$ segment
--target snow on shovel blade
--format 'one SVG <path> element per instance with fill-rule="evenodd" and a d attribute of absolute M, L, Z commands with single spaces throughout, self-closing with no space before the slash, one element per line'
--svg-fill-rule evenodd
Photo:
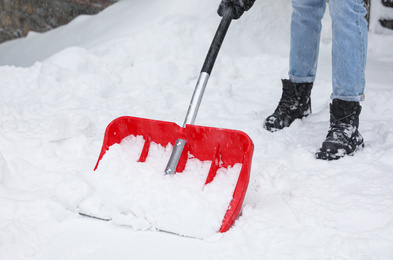
<path fill-rule="evenodd" d="M 223 220 L 219 232 L 223 233 L 228 230 L 239 215 L 248 186 L 254 145 L 248 135 L 241 131 L 208 127 L 193 125 L 188 125 L 184 128 L 172 122 L 161 121 L 125 116 L 113 120 L 108 126 L 105 133 L 103 144 L 100 155 L 94 170 L 96 170 L 100 161 L 111 145 L 119 143 L 126 137 L 131 135 L 138 136 L 143 136 L 145 142 L 140 155 L 139 162 L 144 162 L 149 152 L 149 146 L 153 142 L 163 146 L 170 144 L 174 145 L 176 140 L 180 138 L 187 141 L 176 169 L 176 173 L 184 170 L 189 154 L 202 161 L 212 161 L 211 166 L 205 184 L 212 182 L 218 169 L 223 168 L 231 167 L 238 163 L 242 165 L 233 196 Z"/>

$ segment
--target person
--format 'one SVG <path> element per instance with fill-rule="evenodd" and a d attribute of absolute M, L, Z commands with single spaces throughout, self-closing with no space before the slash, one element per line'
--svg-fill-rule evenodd
<path fill-rule="evenodd" d="M 367 52 L 368 25 L 365 17 L 367 13 L 363 0 L 330 0 L 329 5 L 332 22 L 332 90 L 330 108 L 330 126 L 325 140 L 315 155 L 316 159 L 333 160 L 339 159 L 345 156 L 354 154 L 359 148 L 364 147 L 364 141 L 362 136 L 359 132 L 359 117 L 361 110 L 360 101 L 364 100 L 366 58 Z M 269 131 L 274 132 L 290 126 L 294 120 L 303 118 L 311 114 L 311 92 L 316 75 L 321 29 L 321 21 L 326 9 L 327 0 L 292 0 L 291 33 L 289 65 L 289 79 L 282 79 L 282 96 L 273 114 L 265 119 L 264 128 Z M 234 11 L 233 19 L 239 19 L 242 14 L 253 6 L 255 0 L 222 0 L 218 8 L 218 13 L 221 17 L 226 9 L 231 6 Z"/>

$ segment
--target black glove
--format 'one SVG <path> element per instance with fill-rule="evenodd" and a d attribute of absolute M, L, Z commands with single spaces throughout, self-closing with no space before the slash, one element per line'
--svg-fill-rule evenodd
<path fill-rule="evenodd" d="M 217 11 L 220 16 L 222 16 L 224 15 L 224 11 L 229 7 L 233 7 L 234 10 L 233 19 L 237 19 L 240 18 L 243 13 L 248 10 L 252 7 L 255 1 L 256 0 L 222 0 Z"/>

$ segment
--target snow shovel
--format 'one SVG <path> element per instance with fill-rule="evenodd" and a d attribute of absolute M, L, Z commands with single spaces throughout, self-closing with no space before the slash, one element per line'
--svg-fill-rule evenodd
<path fill-rule="evenodd" d="M 219 232 L 226 232 L 237 218 L 240 212 L 249 182 L 252 157 L 254 146 L 252 141 L 248 135 L 241 131 L 209 127 L 193 125 L 211 72 L 226 33 L 232 20 L 233 14 L 233 9 L 228 7 L 220 23 L 205 60 L 189 106 L 183 126 L 181 127 L 174 123 L 170 122 L 125 116 L 113 120 L 108 126 L 106 130 L 100 155 L 94 170 L 96 170 L 100 161 L 111 145 L 121 142 L 123 138 L 131 135 L 138 136 L 143 136 L 145 142 L 140 155 L 139 162 L 145 162 L 148 155 L 151 142 L 165 146 L 171 143 L 174 147 L 167 166 L 165 170 L 163 168 L 163 174 L 172 174 L 183 171 L 190 155 L 202 161 L 212 161 L 205 184 L 212 182 L 218 169 L 230 167 L 238 163 L 242 165 L 239 176 L 234 191 L 232 199 L 222 222 Z"/>

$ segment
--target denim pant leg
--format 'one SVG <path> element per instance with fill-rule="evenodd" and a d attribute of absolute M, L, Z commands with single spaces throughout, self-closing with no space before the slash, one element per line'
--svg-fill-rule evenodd
<path fill-rule="evenodd" d="M 330 0 L 330 12 L 332 19 L 332 31 L 333 35 L 332 48 L 332 61 L 333 93 L 331 96 L 332 99 L 336 98 L 348 101 L 360 101 L 364 99 L 365 79 L 365 73 L 367 54 L 367 49 L 368 33 L 367 22 L 365 16 L 367 12 L 363 0 Z"/>
<path fill-rule="evenodd" d="M 322 26 L 321 21 L 325 12 L 326 6 L 326 0 L 292 0 L 293 11 L 291 21 L 291 42 L 289 67 L 289 78 L 292 82 L 299 83 L 307 83 L 314 82 L 317 69 L 317 65 L 319 50 L 320 38 L 320 34 Z"/>

